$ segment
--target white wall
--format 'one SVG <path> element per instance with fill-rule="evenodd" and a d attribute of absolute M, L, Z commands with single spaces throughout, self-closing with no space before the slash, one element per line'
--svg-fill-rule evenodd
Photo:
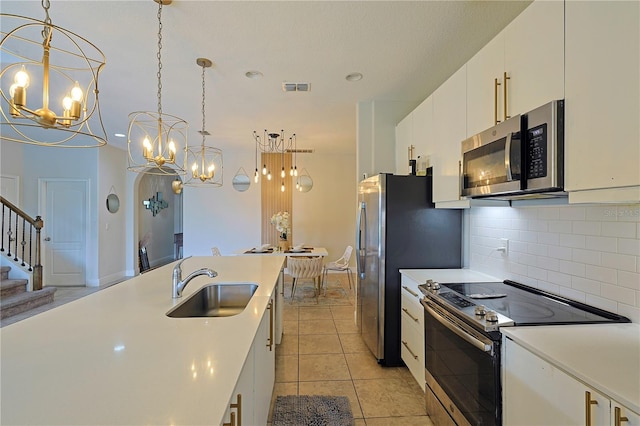
<path fill-rule="evenodd" d="M 98 257 L 98 274 L 97 281 L 92 285 L 102 285 L 122 279 L 125 275 L 125 266 L 126 218 L 126 208 L 130 202 L 126 190 L 126 174 L 127 160 L 125 151 L 107 145 L 98 149 L 97 180 L 98 178 L 97 191 L 98 237 L 99 243 L 97 249 Z M 119 198 L 121 208 L 115 213 L 110 213 L 106 207 L 106 197 L 112 193 L 116 194 Z"/>
<path fill-rule="evenodd" d="M 253 183 L 246 192 L 236 192 L 231 185 L 231 180 L 241 166 L 252 177 L 254 167 L 254 153 L 229 150 L 224 151 L 224 185 L 220 188 L 201 189 L 188 187 L 184 189 L 184 255 L 210 255 L 211 246 L 217 246 L 223 255 L 234 254 L 240 250 L 261 244 L 260 218 L 261 214 L 261 197 L 260 186 Z M 347 244 L 353 245 L 355 233 L 355 156 L 312 153 L 299 155 L 298 160 L 298 169 L 306 168 L 314 182 L 313 189 L 306 193 L 294 193 L 292 218 L 296 241 L 328 248 L 330 257 L 340 258 Z"/>
<path fill-rule="evenodd" d="M 470 237 L 470 267 L 501 279 L 510 279 L 629 317 L 634 322 L 640 322 L 640 204 L 630 205 L 597 205 L 505 208 L 501 207 L 472 207 L 469 215 Z M 500 238 L 509 238 L 509 252 L 506 256 L 494 249 L 501 245 Z"/>

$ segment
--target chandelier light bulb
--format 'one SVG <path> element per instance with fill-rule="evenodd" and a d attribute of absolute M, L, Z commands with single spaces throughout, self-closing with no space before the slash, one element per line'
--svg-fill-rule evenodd
<path fill-rule="evenodd" d="M 171 153 L 175 154 L 176 152 L 176 146 L 173 140 L 172 139 L 169 143 L 169 149 Z"/>
<path fill-rule="evenodd" d="M 254 176 L 254 182 L 257 183 L 258 183 L 259 179 L 259 173 L 257 168 L 256 168 Z"/>
<path fill-rule="evenodd" d="M 30 80 L 28 73 L 27 73 L 24 65 L 23 65 L 20 71 L 17 72 L 14 77 L 14 81 L 16 85 L 23 88 L 27 88 L 29 86 Z"/>
<path fill-rule="evenodd" d="M 65 96 L 62 103 L 65 111 L 69 111 L 71 110 L 73 101 L 71 97 L 69 96 Z"/>
<path fill-rule="evenodd" d="M 298 175 L 297 165 L 296 167 L 295 165 L 294 169 L 293 176 L 297 177 Z"/>
<path fill-rule="evenodd" d="M 263 165 L 262 173 L 263 175 L 267 175 L 268 171 L 266 167 L 266 164 Z"/>
<path fill-rule="evenodd" d="M 272 176 L 270 172 L 267 174 L 267 179 L 270 180 L 271 180 Z"/>
<path fill-rule="evenodd" d="M 290 169 L 289 175 L 290 173 L 290 176 L 294 176 L 294 170 L 292 166 Z"/>
<path fill-rule="evenodd" d="M 283 179 L 286 175 L 286 173 L 283 165 L 281 172 L 281 176 Z"/>
<path fill-rule="evenodd" d="M 74 86 L 71 91 L 71 98 L 73 101 L 80 102 L 83 100 L 83 92 L 79 85 L 80 84 L 76 81 Z"/>
<path fill-rule="evenodd" d="M 281 192 L 284 192 L 285 191 L 285 187 L 284 182 L 282 182 L 281 187 Z"/>

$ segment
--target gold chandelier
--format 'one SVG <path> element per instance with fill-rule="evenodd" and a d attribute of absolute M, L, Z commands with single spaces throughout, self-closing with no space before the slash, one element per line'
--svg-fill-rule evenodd
<path fill-rule="evenodd" d="M 2 140 L 45 146 L 82 148 L 102 146 L 108 142 L 100 114 L 98 95 L 98 75 L 106 62 L 103 53 L 89 41 L 66 29 L 52 24 L 49 14 L 50 0 L 42 0 L 41 4 L 45 12 L 45 21 L 40 21 L 32 18 L 4 13 L 0 14 L 2 67 L 0 78 Z M 39 102 L 37 93 L 41 94 Z"/>
<path fill-rule="evenodd" d="M 205 138 L 211 134 L 205 128 L 205 68 L 212 67 L 212 61 L 205 58 L 198 58 L 196 62 L 202 69 L 202 128 L 199 132 L 202 136 L 202 142 L 200 147 L 196 149 L 188 149 L 186 159 L 187 163 L 185 169 L 191 164 L 190 171 L 188 174 L 189 177 L 184 184 L 185 186 L 202 187 L 212 186 L 219 187 L 223 185 L 223 158 L 221 149 L 209 146 L 205 146 Z"/>
<path fill-rule="evenodd" d="M 128 148 L 129 170 L 138 173 L 160 175 L 184 175 L 186 172 L 179 157 L 187 152 L 187 135 L 188 125 L 186 121 L 178 117 L 163 113 L 162 108 L 162 60 L 161 56 L 162 46 L 162 23 L 161 18 L 163 5 L 171 4 L 171 0 L 154 0 L 158 5 L 157 17 L 158 21 L 158 66 L 157 77 L 158 81 L 157 100 L 157 112 L 143 111 L 129 113 Z"/>

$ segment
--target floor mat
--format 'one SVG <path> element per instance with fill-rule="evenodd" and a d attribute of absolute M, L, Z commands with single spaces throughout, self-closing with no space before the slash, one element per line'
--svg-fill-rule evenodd
<path fill-rule="evenodd" d="M 354 426 L 354 421 L 348 398 L 344 396 L 302 395 L 277 396 L 274 407 L 272 422 L 273 426 L 298 426 L 302 425 L 311 426 Z"/>

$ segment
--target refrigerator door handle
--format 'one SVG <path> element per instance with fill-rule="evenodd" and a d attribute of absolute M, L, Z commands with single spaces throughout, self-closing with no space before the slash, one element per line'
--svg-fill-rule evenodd
<path fill-rule="evenodd" d="M 366 248 L 366 206 L 365 202 L 360 202 L 360 212 L 358 220 L 358 235 L 357 248 L 358 252 L 357 261 L 358 272 L 361 279 L 365 279 L 365 267 L 366 253 L 362 253 Z M 364 235 L 365 241 L 363 246 L 363 224 L 364 226 Z"/>

